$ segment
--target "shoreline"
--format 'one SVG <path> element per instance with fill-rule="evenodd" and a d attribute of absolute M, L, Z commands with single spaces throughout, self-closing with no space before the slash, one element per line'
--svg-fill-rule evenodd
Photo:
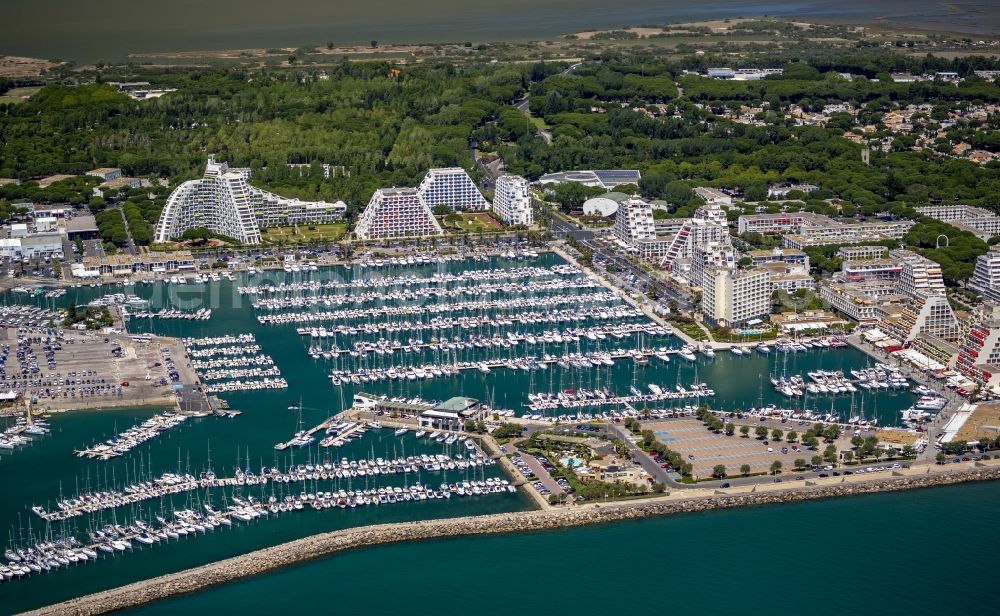
<path fill-rule="evenodd" d="M 258 64 L 294 53 L 303 48 L 315 47 L 315 55 L 323 59 L 316 66 L 335 66 L 344 57 L 360 60 L 391 59 L 405 63 L 426 61 L 424 54 L 444 48 L 464 53 L 468 35 L 461 33 L 445 33 L 427 38 L 426 34 L 400 35 L 398 39 L 383 39 L 383 32 L 374 29 L 363 35 L 341 37 L 336 33 L 339 45 L 322 48 L 321 37 L 299 31 L 293 24 L 278 27 L 287 31 L 280 40 L 264 41 L 250 27 L 243 42 L 216 46 L 206 40 L 204 44 L 193 42 L 187 47 L 108 49 L 101 51 L 76 50 L 61 54 L 61 59 L 45 59 L 49 54 L 30 47 L 10 48 L 0 53 L 0 75 L 17 78 L 36 77 L 44 70 L 71 61 L 88 70 L 101 58 L 123 63 L 134 61 L 156 67 L 203 68 L 228 64 Z M 914 15 L 899 12 L 877 13 L 832 13 L 820 10 L 782 11 L 775 13 L 743 13 L 737 9 L 728 14 L 634 16 L 628 24 L 604 18 L 564 27 L 554 26 L 532 33 L 518 31 L 483 33 L 474 38 L 475 43 L 494 47 L 528 47 L 550 52 L 571 41 L 590 42 L 595 33 L 623 30 L 647 30 L 643 23 L 653 23 L 674 27 L 770 20 L 795 24 L 860 28 L 884 35 L 919 36 L 936 35 L 959 38 L 988 38 L 995 35 L 992 27 L 972 18 L 985 12 L 990 6 L 984 3 L 957 10 L 947 17 L 918 13 Z M 376 48 L 370 45 L 368 38 L 380 39 Z"/>
<path fill-rule="evenodd" d="M 1000 463 L 980 463 L 973 467 L 954 471 L 944 467 L 935 473 L 930 469 L 918 476 L 898 474 L 870 481 L 818 485 L 807 483 L 805 487 L 733 494 L 720 493 L 681 500 L 661 497 L 638 502 L 587 505 L 577 508 L 530 511 L 374 525 L 339 530 L 303 538 L 216 562 L 80 597 L 23 613 L 32 616 L 64 614 L 91 615 L 123 610 L 262 574 L 358 548 L 446 538 L 544 531 L 653 517 L 847 497 L 859 495 L 920 489 L 974 482 L 1000 480 Z"/>

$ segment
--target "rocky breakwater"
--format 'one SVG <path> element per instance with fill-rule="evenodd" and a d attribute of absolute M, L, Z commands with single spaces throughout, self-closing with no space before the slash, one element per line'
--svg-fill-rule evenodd
<path fill-rule="evenodd" d="M 336 531 L 309 537 L 210 564 L 78 598 L 26 613 L 42 615 L 87 615 L 108 613 L 183 594 L 345 551 L 369 546 L 452 537 L 540 531 L 656 516 L 698 512 L 923 488 L 968 482 L 1000 479 L 1000 463 L 956 470 L 930 469 L 926 474 L 893 476 L 877 479 L 754 492 L 683 498 L 669 497 L 624 503 L 544 510 L 376 525 Z"/>

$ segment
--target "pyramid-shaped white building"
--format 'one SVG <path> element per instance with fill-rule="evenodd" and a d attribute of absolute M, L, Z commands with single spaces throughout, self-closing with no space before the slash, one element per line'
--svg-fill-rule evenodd
<path fill-rule="evenodd" d="M 489 205 L 473 181 L 464 169 L 459 167 L 430 169 L 419 185 L 418 190 L 423 199 L 432 210 L 439 205 L 443 205 L 458 211 L 484 211 Z"/>
<path fill-rule="evenodd" d="M 355 230 L 356 237 L 363 240 L 430 236 L 443 234 L 443 230 L 435 218 L 429 206 L 416 188 L 383 188 L 376 191 L 358 220 Z"/>

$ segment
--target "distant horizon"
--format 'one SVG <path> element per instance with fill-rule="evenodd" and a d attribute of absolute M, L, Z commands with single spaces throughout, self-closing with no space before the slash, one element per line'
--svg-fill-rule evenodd
<path fill-rule="evenodd" d="M 164 5 L 145 0 L 109 0 L 99 3 L 71 3 L 66 0 L 6 0 L 0 4 L 0 23 L 5 23 L 0 40 L 0 54 L 90 63 L 100 60 L 116 62 L 135 54 L 321 45 L 330 40 L 337 46 L 364 44 L 374 39 L 386 44 L 485 43 L 545 40 L 584 30 L 743 17 L 769 17 L 862 25 L 874 25 L 973 35 L 1000 35 L 1000 12 L 983 0 L 962 0 L 944 5 L 935 0 L 875 0 L 871 2 L 836 2 L 832 0 L 718 0 L 713 4 L 675 6 L 643 0 L 623 0 L 615 6 L 593 0 L 549 0 L 539 3 L 522 0 L 501 0 L 487 4 L 469 4 L 451 0 L 434 0 L 434 5 L 402 4 L 393 0 L 372 0 L 364 4 L 289 0 L 277 7 L 265 0 L 246 0 L 235 13 L 230 7 L 190 0 L 175 0 L 164 15 Z"/>

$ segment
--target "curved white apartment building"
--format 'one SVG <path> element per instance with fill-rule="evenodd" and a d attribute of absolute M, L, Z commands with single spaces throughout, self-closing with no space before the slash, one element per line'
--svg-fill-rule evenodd
<path fill-rule="evenodd" d="M 203 179 L 185 181 L 171 193 L 156 225 L 155 242 L 168 242 L 178 237 L 191 228 L 203 227 L 246 244 L 260 244 L 262 227 L 296 224 L 322 224 L 342 219 L 346 212 L 345 203 L 307 202 L 287 198 L 250 186 L 248 182 L 249 170 L 230 168 L 226 162 L 216 162 L 213 157 L 209 157 Z"/>

